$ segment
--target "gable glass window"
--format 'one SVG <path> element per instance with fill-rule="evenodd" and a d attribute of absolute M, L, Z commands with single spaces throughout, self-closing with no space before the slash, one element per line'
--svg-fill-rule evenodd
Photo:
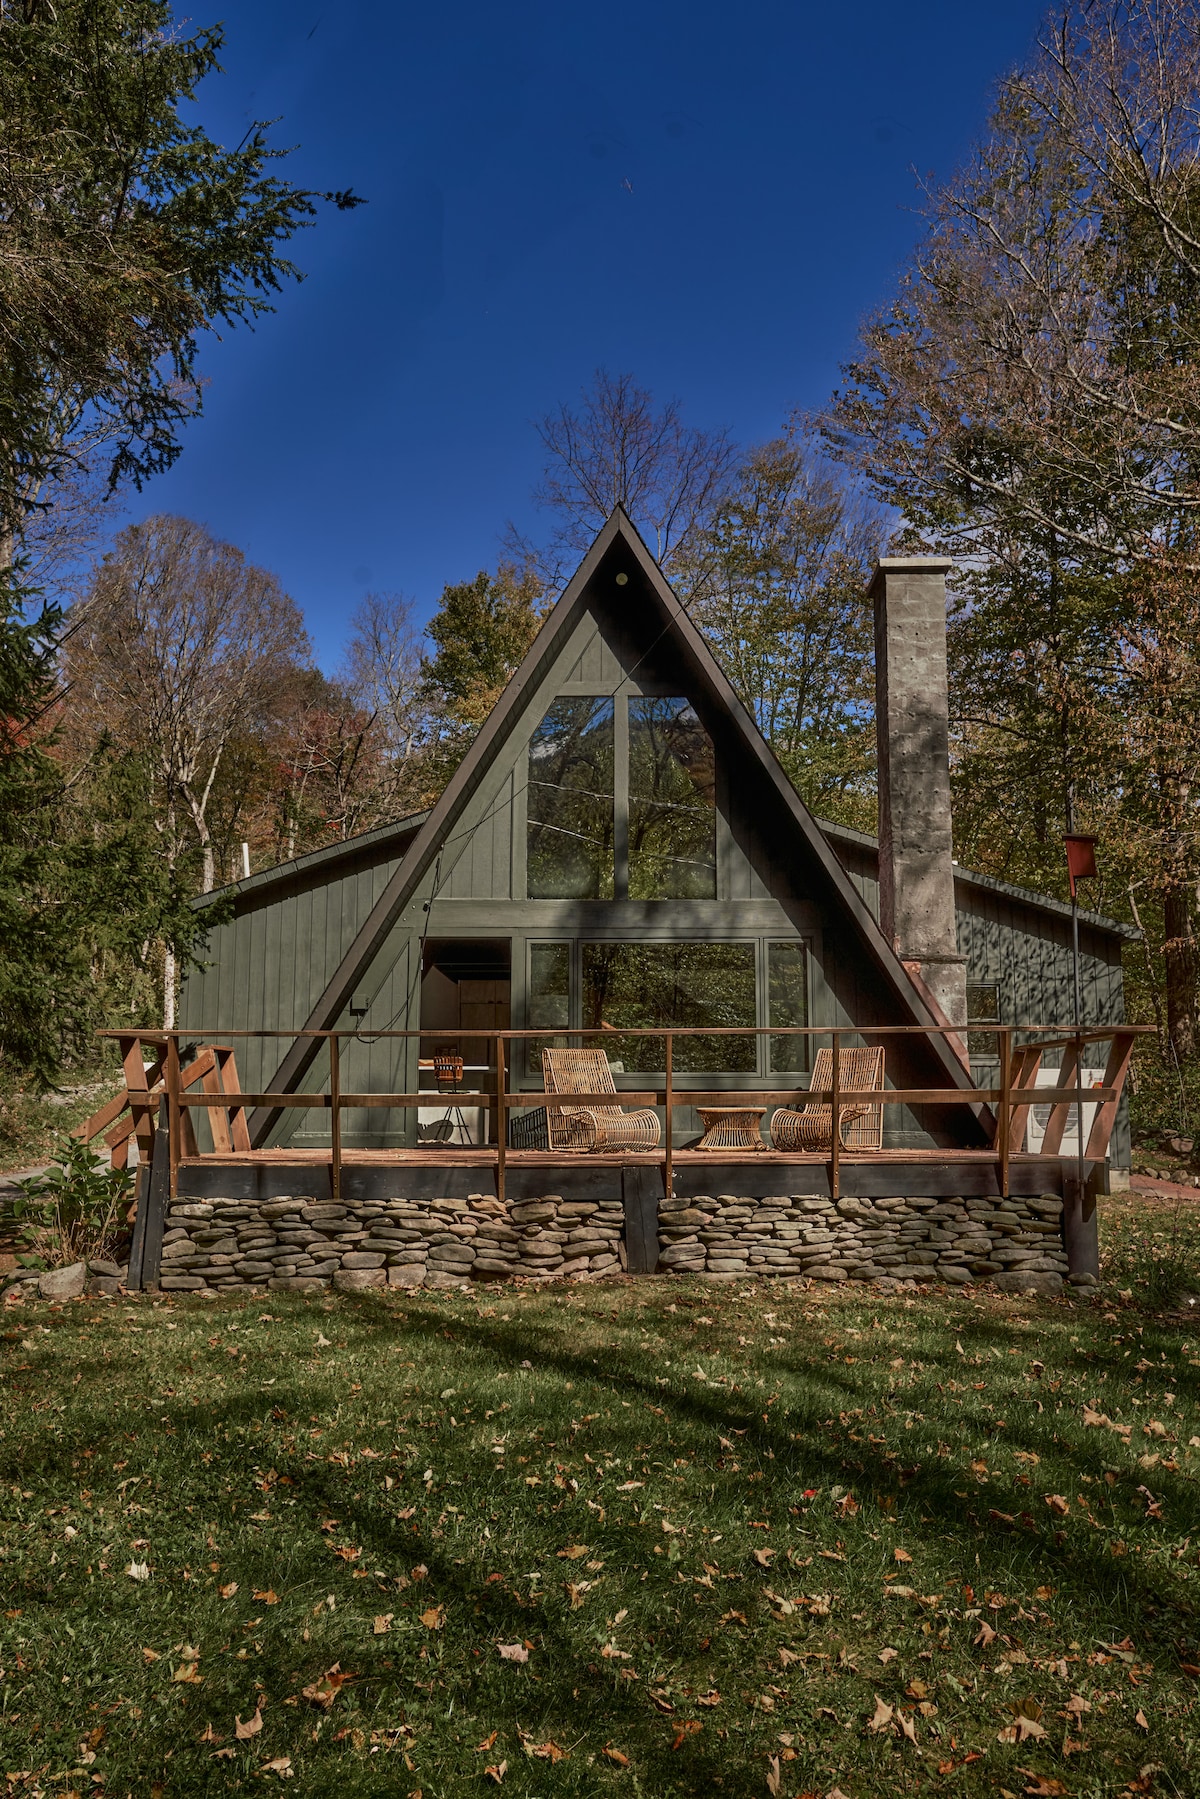
<path fill-rule="evenodd" d="M 629 756 L 628 829 L 628 896 L 634 899 L 716 898 L 715 764 L 711 739 L 688 700 L 680 697 L 632 697 L 628 704 Z"/>
<path fill-rule="evenodd" d="M 802 941 L 771 941 L 767 946 L 769 1024 L 774 1027 L 798 1028 L 808 1026 L 808 979 L 806 947 Z M 772 1071 L 806 1070 L 809 1066 L 809 1038 L 780 1036 L 770 1038 L 770 1066 Z"/>
<path fill-rule="evenodd" d="M 612 899 L 614 892 L 614 710 L 611 698 L 563 698 L 556 701 L 542 720 L 530 743 L 528 762 L 527 825 L 527 891 L 530 898 Z"/>
<path fill-rule="evenodd" d="M 582 998 L 581 1021 L 585 1027 L 613 1029 L 682 1026 L 752 1027 L 756 1024 L 755 946 L 752 942 L 622 943 L 585 942 L 581 947 Z M 676 1041 L 673 1066 L 680 1072 L 754 1072 L 758 1061 L 754 1036 L 699 1036 Z M 664 1045 L 661 1039 L 615 1036 L 605 1047 L 610 1059 L 619 1058 L 628 1072 L 654 1072 L 664 1067 Z"/>

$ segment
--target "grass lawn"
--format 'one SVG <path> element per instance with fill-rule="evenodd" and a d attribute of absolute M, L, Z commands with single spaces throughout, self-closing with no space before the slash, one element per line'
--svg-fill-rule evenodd
<path fill-rule="evenodd" d="M 494 1789 L 517 1795 L 814 1794 L 1193 1794 L 1200 1765 L 1200 1417 L 1194 1313 L 1155 1316 L 1154 1251 L 1172 1250 L 1170 1216 L 1130 1202 L 1109 1208 L 1111 1286 L 1099 1300 L 1047 1303 L 950 1292 L 906 1297 L 672 1279 L 563 1288 L 205 1302 L 144 1299 L 12 1307 L 3 1316 L 1 1763 L 11 1794 L 189 1795 L 230 1791 L 451 1796 Z M 1191 1223 L 1177 1252 L 1199 1252 Z"/>

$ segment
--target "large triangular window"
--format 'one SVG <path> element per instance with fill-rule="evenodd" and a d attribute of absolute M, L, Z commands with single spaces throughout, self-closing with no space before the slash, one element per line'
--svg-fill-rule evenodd
<path fill-rule="evenodd" d="M 682 696 L 563 697 L 544 715 L 530 742 L 527 776 L 527 896 L 536 899 L 716 899 L 717 893 L 715 766 L 712 742 L 692 704 Z"/>

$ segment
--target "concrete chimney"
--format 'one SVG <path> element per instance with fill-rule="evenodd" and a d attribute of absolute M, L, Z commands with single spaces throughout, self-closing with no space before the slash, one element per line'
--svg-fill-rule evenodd
<path fill-rule="evenodd" d="M 869 589 L 874 605 L 878 763 L 880 924 L 916 983 L 949 1024 L 966 1025 L 965 959 L 958 952 L 953 880 L 951 810 L 948 752 L 948 704 L 945 579 L 951 563 L 931 556 L 880 559 Z"/>

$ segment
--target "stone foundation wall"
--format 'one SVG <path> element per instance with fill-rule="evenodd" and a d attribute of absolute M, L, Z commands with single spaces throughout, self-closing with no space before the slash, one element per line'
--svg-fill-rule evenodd
<path fill-rule="evenodd" d="M 694 1272 L 730 1278 L 747 1275 L 807 1277 L 827 1280 L 940 1281 L 958 1284 L 987 1279 L 1002 1288 L 1056 1290 L 1068 1271 L 1061 1230 L 1062 1201 L 1055 1196 L 997 1199 L 879 1198 L 875 1199 L 802 1197 L 755 1200 L 723 1197 L 663 1200 L 659 1213 L 660 1267 L 676 1272 Z"/>
<path fill-rule="evenodd" d="M 570 1201 L 554 1196 L 502 1205 L 489 1195 L 460 1199 L 323 1202 L 302 1196 L 254 1202 L 180 1200 L 168 1206 L 159 1280 L 164 1291 L 301 1290 L 328 1285 L 347 1290 L 380 1286 L 445 1288 L 513 1277 L 599 1279 L 625 1269 L 621 1201 Z M 733 1279 L 743 1276 L 807 1277 L 822 1280 L 931 1281 L 958 1284 L 989 1279 L 1000 1288 L 1057 1291 L 1068 1271 L 1061 1231 L 1062 1201 L 1055 1197 L 985 1199 L 779 1197 L 755 1199 L 721 1196 L 663 1201 L 659 1206 L 660 1271 Z"/>
<path fill-rule="evenodd" d="M 470 1280 L 533 1277 L 601 1278 L 624 1267 L 622 1202 L 567 1201 L 556 1197 L 502 1205 L 492 1197 L 477 1195 L 466 1199 L 321 1202 L 302 1196 L 254 1202 L 179 1200 L 169 1205 L 165 1223 L 160 1282 L 164 1291 L 191 1292 L 259 1287 L 304 1290 L 329 1284 L 344 1290 L 383 1286 L 445 1288 L 466 1286 Z"/>

